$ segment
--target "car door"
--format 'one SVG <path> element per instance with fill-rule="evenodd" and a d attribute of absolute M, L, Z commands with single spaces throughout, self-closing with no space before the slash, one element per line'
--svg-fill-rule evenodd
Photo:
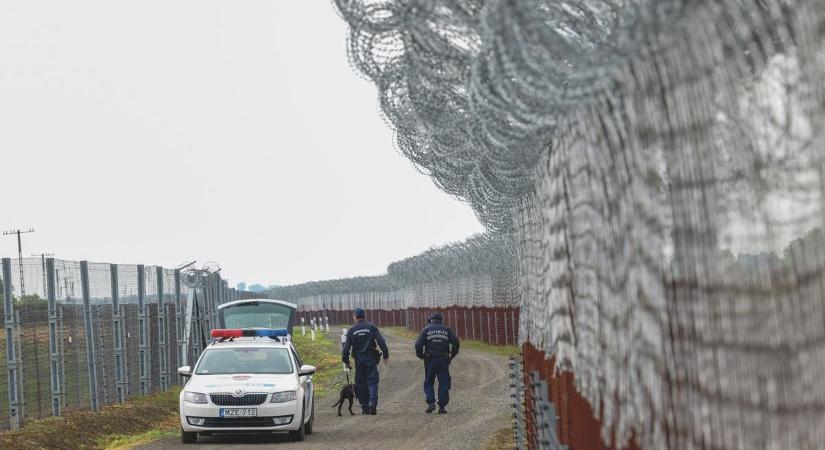
<path fill-rule="evenodd" d="M 311 408 L 314 401 L 314 388 L 312 380 L 312 376 L 300 376 L 299 380 L 304 393 L 304 418 L 308 421 L 312 410 Z M 303 362 L 298 354 L 292 346 L 290 349 L 296 364 L 296 366 L 299 370 L 303 366 Z"/>

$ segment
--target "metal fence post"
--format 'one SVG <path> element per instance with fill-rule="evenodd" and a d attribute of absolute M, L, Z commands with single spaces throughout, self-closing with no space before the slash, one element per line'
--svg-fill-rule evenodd
<path fill-rule="evenodd" d="M 49 258 L 45 260 L 46 265 L 47 295 L 48 306 L 50 365 L 50 378 L 52 413 L 53 417 L 61 415 L 61 388 L 59 360 L 58 329 L 58 324 L 55 283 L 54 262 L 54 258 Z"/>
<path fill-rule="evenodd" d="M 150 351 L 148 327 L 149 317 L 145 300 L 145 269 L 143 265 L 137 265 L 137 272 L 138 299 L 139 315 L 139 350 L 140 372 L 140 390 L 141 394 L 148 394 L 151 388 L 150 365 Z"/>
<path fill-rule="evenodd" d="M 20 316 L 20 310 L 14 309 L 14 335 L 16 336 L 15 345 L 15 353 L 18 364 L 17 368 L 16 387 L 18 394 L 18 411 L 21 426 L 25 422 L 27 405 L 24 386 L 25 374 L 25 366 L 24 355 L 22 346 L 23 340 L 22 322 Z"/>
<path fill-rule="evenodd" d="M 10 426 L 12 430 L 19 429 L 23 422 L 23 418 L 20 413 L 19 400 L 20 402 L 19 375 L 19 364 L 17 356 L 15 341 L 15 315 L 12 289 L 11 262 L 10 258 L 2 258 L 2 271 L 4 283 L 4 321 L 6 336 L 6 359 L 8 374 L 8 392 L 9 408 Z"/>
<path fill-rule="evenodd" d="M 536 445 L 538 449 L 561 450 L 568 450 L 567 446 L 561 444 L 556 433 L 557 418 L 554 404 L 550 400 L 548 389 L 548 383 L 541 379 L 538 371 L 532 371 L 530 375 L 534 401 L 533 421 L 534 425 Z"/>
<path fill-rule="evenodd" d="M 115 263 L 110 265 L 111 281 L 112 313 L 112 318 L 114 349 L 114 361 L 116 392 L 117 401 L 124 404 L 126 397 L 124 383 L 125 382 L 124 375 L 125 369 L 123 351 L 123 318 L 119 301 L 119 294 L 118 289 L 119 285 L 118 274 L 118 267 Z"/>
<path fill-rule="evenodd" d="M 511 394 L 513 401 L 514 438 L 515 448 L 520 449 L 526 448 L 525 429 L 525 424 L 523 416 L 523 398 L 525 390 L 521 358 L 510 357 L 509 366 L 510 366 Z"/>
<path fill-rule="evenodd" d="M 90 391 L 90 405 L 93 412 L 99 409 L 97 388 L 96 355 L 94 336 L 92 332 L 93 322 L 91 310 L 88 268 L 88 261 L 80 261 L 81 286 L 83 303 L 83 312 L 87 354 L 88 376 Z"/>
<path fill-rule="evenodd" d="M 104 322 L 101 305 L 95 305 L 96 317 L 96 321 L 98 329 L 98 334 L 99 344 L 96 348 L 98 356 L 100 360 L 100 366 L 101 370 L 99 379 L 100 385 L 99 390 L 101 394 L 103 405 L 108 405 L 112 402 L 109 397 L 108 382 L 108 375 L 106 369 L 106 344 L 104 326 Z"/>
<path fill-rule="evenodd" d="M 130 362 L 128 357 L 129 353 L 129 339 L 131 336 L 130 326 L 128 320 L 128 310 L 126 305 L 120 305 L 121 329 L 121 354 L 122 358 L 121 362 L 122 370 L 122 382 L 124 399 L 128 399 L 131 395 L 132 389 L 130 377 Z"/>
<path fill-rule="evenodd" d="M 174 272 L 174 293 L 175 315 L 175 321 L 176 339 L 177 343 L 176 348 L 177 356 L 176 361 L 180 367 L 183 360 L 184 362 L 185 355 L 182 355 L 183 343 L 182 315 L 181 302 L 181 291 L 180 270 L 176 269 Z M 177 378 L 179 384 L 182 384 L 183 379 L 179 375 Z"/>
<path fill-rule="evenodd" d="M 162 267 L 157 267 L 156 272 L 158 299 L 158 329 L 159 351 L 160 389 L 162 391 L 166 391 L 168 386 L 168 368 L 169 362 L 167 356 L 167 346 L 166 311 L 164 303 L 164 280 Z"/>
<path fill-rule="evenodd" d="M 213 283 L 211 282 L 213 275 L 208 275 L 204 281 L 203 291 L 204 295 L 203 302 L 203 309 L 198 309 L 199 314 L 202 321 L 201 322 L 205 327 L 205 332 L 209 332 L 212 328 L 211 313 L 214 297 L 213 288 Z M 199 349 L 198 356 L 200 353 L 200 347 Z M 201 333 L 204 332 L 202 328 Z"/>

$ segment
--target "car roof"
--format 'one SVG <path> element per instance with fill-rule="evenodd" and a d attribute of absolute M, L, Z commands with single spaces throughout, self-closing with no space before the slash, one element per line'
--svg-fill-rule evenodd
<path fill-rule="evenodd" d="M 219 310 L 223 308 L 237 305 L 247 303 L 257 302 L 262 303 L 267 303 L 278 304 L 286 306 L 292 308 L 293 310 L 297 310 L 297 304 L 291 303 L 283 300 L 271 299 L 245 299 L 241 300 L 238 300 L 222 304 L 218 306 Z"/>

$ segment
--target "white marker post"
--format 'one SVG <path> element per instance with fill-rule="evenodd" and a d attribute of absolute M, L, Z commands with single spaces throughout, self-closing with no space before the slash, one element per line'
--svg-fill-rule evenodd
<path fill-rule="evenodd" d="M 313 318 L 311 318 L 311 337 L 312 341 L 315 341 L 316 337 L 316 328 L 315 319 Z"/>
<path fill-rule="evenodd" d="M 306 335 L 305 328 L 305 320 L 302 316 L 301 318 L 301 324 L 302 336 L 304 336 Z"/>
<path fill-rule="evenodd" d="M 328 316 L 325 316 L 324 319 L 326 332 L 329 332 L 329 323 Z"/>

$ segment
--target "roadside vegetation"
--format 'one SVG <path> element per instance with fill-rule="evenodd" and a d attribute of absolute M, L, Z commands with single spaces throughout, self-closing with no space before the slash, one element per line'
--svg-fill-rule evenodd
<path fill-rule="evenodd" d="M 170 430 L 172 419 L 177 420 L 179 387 L 166 392 L 136 397 L 124 404 L 107 406 L 99 412 L 83 411 L 69 412 L 60 417 L 50 417 L 38 420 L 31 420 L 20 430 L 0 433 L 0 448 L 11 450 L 63 449 L 67 450 L 84 449 L 129 448 L 128 443 L 138 444 L 144 441 L 135 441 L 134 437 L 150 431 L 172 433 L 180 429 L 177 423 Z"/>
<path fill-rule="evenodd" d="M 294 330 L 293 342 L 304 363 L 315 366 L 317 370 L 313 378 L 317 397 L 323 397 L 339 388 L 344 384 L 344 378 L 342 368 L 340 343 L 332 339 L 338 337 L 333 334 L 317 333 L 316 340 L 312 341 L 309 330 L 305 336 L 301 336 L 299 329 Z"/>
<path fill-rule="evenodd" d="M 490 442 L 484 450 L 511 450 L 515 448 L 515 444 L 512 427 L 506 427 L 498 430 L 492 437 Z"/>

